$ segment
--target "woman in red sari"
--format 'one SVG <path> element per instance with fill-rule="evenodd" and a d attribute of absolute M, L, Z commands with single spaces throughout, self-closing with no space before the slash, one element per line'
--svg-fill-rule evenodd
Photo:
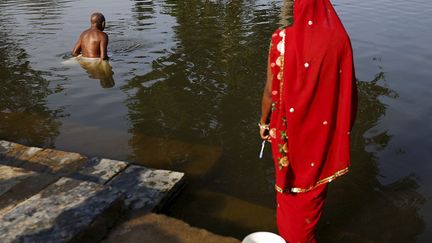
<path fill-rule="evenodd" d="M 350 161 L 350 132 L 355 118 L 357 106 L 357 95 L 351 44 L 348 36 L 329 0 L 296 0 L 293 9 L 293 23 L 274 32 L 271 43 L 268 62 L 268 76 L 262 102 L 262 114 L 259 125 L 262 139 L 271 141 L 276 177 L 275 183 L 277 207 L 277 224 L 281 236 L 288 242 L 315 242 L 315 230 L 323 209 L 328 183 L 347 172 Z M 285 2 L 286 6 L 292 7 L 292 2 Z"/>

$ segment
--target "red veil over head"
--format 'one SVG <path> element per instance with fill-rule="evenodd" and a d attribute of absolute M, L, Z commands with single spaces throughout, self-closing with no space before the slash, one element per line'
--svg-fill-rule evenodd
<path fill-rule="evenodd" d="M 280 36 L 284 36 L 284 59 L 279 79 L 273 79 L 273 100 L 276 104 L 271 119 L 273 156 L 276 164 L 276 191 L 306 192 L 321 184 L 326 183 L 347 172 L 350 161 L 350 132 L 355 117 L 357 102 L 357 96 L 351 44 L 348 36 L 342 24 L 329 0 L 296 0 L 294 4 L 294 22 L 292 26 L 286 28 Z"/>

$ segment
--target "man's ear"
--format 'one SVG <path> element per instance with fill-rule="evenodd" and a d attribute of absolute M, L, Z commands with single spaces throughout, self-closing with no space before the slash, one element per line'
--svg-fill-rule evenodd
<path fill-rule="evenodd" d="M 102 30 L 106 29 L 105 28 L 106 22 L 104 20 L 102 23 Z"/>

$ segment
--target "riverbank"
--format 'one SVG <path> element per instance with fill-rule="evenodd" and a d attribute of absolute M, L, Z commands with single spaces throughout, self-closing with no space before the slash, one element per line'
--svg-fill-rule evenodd
<path fill-rule="evenodd" d="M 173 171 L 151 169 L 126 162 L 100 158 L 88 158 L 82 154 L 32 147 L 28 147 L 15 143 L 0 140 L 0 233 L 3 242 L 74 242 L 78 241 L 95 242 L 105 239 L 109 242 L 141 242 L 146 239 L 150 242 L 159 242 L 161 238 L 165 242 L 195 242 L 199 241 L 214 242 L 238 242 L 234 239 L 218 236 L 204 230 L 194 228 L 179 220 L 152 213 L 157 212 L 171 202 L 184 186 L 185 174 Z M 137 216 L 126 219 L 124 216 L 136 211 L 140 212 Z"/>

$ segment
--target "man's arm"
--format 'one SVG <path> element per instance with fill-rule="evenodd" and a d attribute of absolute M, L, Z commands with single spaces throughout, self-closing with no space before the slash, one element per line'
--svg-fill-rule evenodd
<path fill-rule="evenodd" d="M 73 54 L 71 55 L 75 57 L 78 56 L 80 54 L 81 50 L 81 38 L 82 40 L 81 36 L 80 36 L 73 49 L 71 53 Z"/>
<path fill-rule="evenodd" d="M 106 60 L 108 59 L 107 52 L 108 39 L 108 35 L 105 33 L 103 33 L 103 37 L 101 38 L 100 45 L 100 56 L 101 60 Z"/>

